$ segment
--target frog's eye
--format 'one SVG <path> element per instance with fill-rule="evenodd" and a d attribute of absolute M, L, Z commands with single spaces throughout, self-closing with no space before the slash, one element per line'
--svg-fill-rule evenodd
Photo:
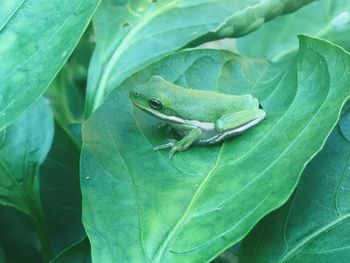
<path fill-rule="evenodd" d="M 149 106 L 154 109 L 157 110 L 158 110 L 162 109 L 163 105 L 162 102 L 156 99 L 153 99 L 149 100 Z"/>

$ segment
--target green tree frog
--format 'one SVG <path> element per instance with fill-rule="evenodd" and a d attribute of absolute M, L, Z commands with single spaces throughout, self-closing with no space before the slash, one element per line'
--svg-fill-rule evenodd
<path fill-rule="evenodd" d="M 257 99 L 250 95 L 231 95 L 210 91 L 186 88 L 179 86 L 167 81 L 159 76 L 153 76 L 147 82 L 132 89 L 129 94 L 132 103 L 138 108 L 160 119 L 163 124 L 172 127 L 180 136 L 181 140 L 170 139 L 164 144 L 154 147 L 154 151 L 166 148 L 170 148 L 169 159 L 178 151 L 183 151 L 193 144 L 204 145 L 208 145 L 217 143 L 229 137 L 239 134 L 256 125 L 264 119 L 266 115 L 265 111 L 259 107 L 260 105 Z"/>

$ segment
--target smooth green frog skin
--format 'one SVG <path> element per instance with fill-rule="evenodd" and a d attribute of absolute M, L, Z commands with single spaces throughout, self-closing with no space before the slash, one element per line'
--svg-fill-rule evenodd
<path fill-rule="evenodd" d="M 171 159 L 175 152 L 183 151 L 193 144 L 209 145 L 217 143 L 229 137 L 239 134 L 256 125 L 264 119 L 266 115 L 265 111 L 259 108 L 259 103 L 257 99 L 250 95 L 241 95 L 243 96 L 230 95 L 209 91 L 184 88 L 167 81 L 159 76 L 153 76 L 144 84 L 138 86 L 130 91 L 129 95 L 132 102 L 135 106 L 148 113 L 162 120 L 162 123 L 169 126 L 175 130 L 182 138 L 181 140 L 169 139 L 166 144 L 156 146 L 154 150 L 170 148 L 169 159 Z"/>

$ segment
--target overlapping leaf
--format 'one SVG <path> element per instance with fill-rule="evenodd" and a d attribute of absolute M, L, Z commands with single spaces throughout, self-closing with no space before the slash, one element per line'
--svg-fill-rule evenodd
<path fill-rule="evenodd" d="M 237 46 L 240 53 L 249 56 L 262 57 L 266 57 L 272 60 L 276 60 L 280 59 L 284 56 L 292 53 L 296 53 L 298 49 L 298 43 L 296 37 L 297 34 L 307 34 L 323 38 L 350 50 L 350 41 L 348 36 L 350 33 L 350 2 L 347 0 L 319 0 L 303 8 L 292 14 L 279 17 L 265 25 L 255 32 L 237 40 Z"/>
<path fill-rule="evenodd" d="M 52 1 L 40 0 L 17 0 L 13 1 L 2 1 L 1 5 L 0 26 L 0 130 L 11 123 L 24 111 L 37 100 L 46 89 L 54 77 L 65 62 L 75 46 L 87 25 L 99 1 L 97 0 L 87 0 L 74 1 L 66 0 L 60 1 L 56 0 Z"/>
<path fill-rule="evenodd" d="M 89 240 L 85 237 L 84 239 L 65 250 L 64 252 L 59 255 L 53 260 L 49 263 L 91 263 L 90 246 Z"/>
<path fill-rule="evenodd" d="M 0 204 L 13 207 L 24 213 L 30 217 L 39 237 L 40 247 L 46 260 L 51 257 L 52 252 L 49 243 L 45 221 L 41 207 L 39 183 L 39 167 L 44 161 L 51 145 L 53 134 L 53 119 L 51 111 L 47 104 L 42 99 L 28 110 L 14 123 L 1 132 L 0 155 Z"/>
<path fill-rule="evenodd" d="M 115 0 L 111 1 L 103 0 L 94 18 L 94 24 L 96 32 L 96 48 L 90 66 L 89 72 L 87 102 L 87 115 L 97 108 L 111 91 L 127 77 L 136 71 L 165 55 L 187 45 L 195 40 L 198 44 L 204 41 L 232 36 L 241 36 L 254 30 L 266 21 L 283 14 L 291 12 L 312 1 L 313 0 L 270 0 L 266 1 L 256 0 L 241 1 L 223 0 L 201 0 L 197 1 L 185 0 L 152 1 L 144 0 L 119 1 Z"/>
<path fill-rule="evenodd" d="M 284 203 L 293 190 L 305 165 L 321 147 L 337 120 L 342 105 L 349 95 L 350 76 L 343 73 L 350 69 L 350 55 L 328 42 L 303 37 L 297 60 L 283 64 L 275 65 L 262 61 L 243 58 L 224 51 L 202 50 L 187 51 L 168 57 L 128 79 L 89 120 L 85 125 L 83 150 L 81 162 L 81 180 L 83 195 L 83 220 L 91 243 L 93 260 L 109 262 L 119 261 L 156 262 L 196 262 L 209 260 L 226 248 L 238 241 L 267 213 Z M 250 93 L 257 97 L 268 114 L 266 120 L 256 128 L 237 138 L 212 147 L 194 147 L 187 151 L 178 154 L 170 161 L 166 158 L 167 152 L 152 152 L 152 146 L 161 143 L 165 135 L 155 131 L 142 113 L 132 110 L 127 94 L 129 89 L 153 75 L 160 75 L 172 82 L 189 87 L 214 90 L 225 93 L 243 94 Z"/>
<path fill-rule="evenodd" d="M 324 148 L 306 168 L 299 184 L 293 197 L 286 205 L 263 220 L 248 237 L 243 243 L 240 262 L 245 263 L 249 262 L 274 263 L 294 263 L 331 262 L 344 263 L 349 262 L 350 254 L 350 239 L 348 234 L 350 230 L 350 173 L 349 169 L 350 147 L 350 128 L 349 124 L 350 112 L 350 105 L 348 104 L 340 123 L 333 132 Z"/>
<path fill-rule="evenodd" d="M 84 230 L 81 221 L 81 198 L 79 180 L 79 150 L 57 124 L 55 131 L 55 135 L 52 147 L 45 161 L 40 167 L 40 198 L 47 227 L 47 233 L 52 249 L 54 256 L 61 252 L 68 246 L 72 245 L 84 236 Z M 43 260 L 38 249 L 38 244 L 41 240 L 39 239 L 37 226 L 31 222 L 33 216 L 35 216 L 34 220 L 38 220 L 37 216 L 29 209 L 30 218 L 22 214 L 7 208 L 2 208 L 0 211 L 0 244 L 2 242 L 10 262 L 47 262 L 47 260 Z M 42 115 L 35 117 L 36 112 L 31 110 L 28 114 L 32 114 L 32 119 L 36 120 L 35 126 L 37 126 L 34 133 L 33 128 L 21 122 L 23 127 L 17 132 L 24 133 L 43 135 L 47 133 L 43 126 L 46 122 Z M 32 194 L 38 198 L 39 190 L 35 184 L 36 189 L 28 190 L 27 198 L 29 203 Z M 12 195 L 19 195 L 21 189 L 14 189 Z M 30 205 L 35 206 L 39 206 L 38 199 Z M 41 141 L 45 146 L 46 140 L 40 140 L 37 144 L 39 147 Z M 50 110 L 46 107 L 41 107 L 39 111 Z M 25 145 L 17 147 L 25 149 Z M 18 164 L 18 166 L 24 166 L 27 164 Z M 41 227 L 46 228 L 43 224 Z"/>
<path fill-rule="evenodd" d="M 30 213 L 30 200 L 25 200 L 28 194 L 35 192 L 39 195 L 38 182 L 38 171 L 39 166 L 45 159 L 51 145 L 53 134 L 53 121 L 51 111 L 45 102 L 41 101 L 29 110 L 12 125 L 1 132 L 0 171 L 0 204 L 9 205 L 14 207 L 29 215 Z"/>
<path fill-rule="evenodd" d="M 52 107 L 55 119 L 59 125 L 70 137 L 80 149 L 82 143 L 81 132 L 81 125 L 84 120 L 85 115 L 84 112 L 84 99 L 86 83 L 89 61 L 93 51 L 94 46 L 92 42 L 93 36 L 91 27 L 89 27 L 80 40 L 77 46 L 67 62 L 51 84 L 45 95 L 50 100 L 50 106 Z"/>
<path fill-rule="evenodd" d="M 0 205 L 0 243 L 2 243 L 7 262 L 16 263 L 28 262 L 43 263 L 45 262 L 42 254 L 40 250 L 41 246 L 37 231 L 31 220 L 28 216 L 17 210 L 11 207 L 5 206 Z M 21 253 L 17 252 L 21 250 Z M 48 258 L 45 260 L 49 260 Z"/>
<path fill-rule="evenodd" d="M 0 262 L 6 263 L 7 262 L 5 256 L 5 254 L 1 245 L 1 242 L 0 244 Z"/>

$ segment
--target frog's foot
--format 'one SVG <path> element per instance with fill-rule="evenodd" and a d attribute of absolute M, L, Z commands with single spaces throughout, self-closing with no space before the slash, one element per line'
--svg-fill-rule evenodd
<path fill-rule="evenodd" d="M 169 153 L 169 160 L 171 159 L 173 155 L 177 152 L 186 150 L 187 148 L 200 138 L 201 132 L 202 131 L 198 128 L 194 128 L 187 133 L 185 137 L 178 141 L 174 139 L 169 139 L 166 144 L 161 145 L 154 147 L 154 150 L 157 150 L 167 148 L 171 148 L 170 152 Z"/>
<path fill-rule="evenodd" d="M 165 144 L 159 145 L 154 147 L 153 150 L 156 151 L 160 150 L 161 149 L 171 148 L 172 147 L 176 144 L 177 140 L 173 139 L 167 139 Z"/>
<path fill-rule="evenodd" d="M 184 148 L 180 145 L 179 146 L 179 141 L 178 141 L 174 139 L 167 139 L 165 144 L 159 145 L 160 146 L 156 146 L 152 149 L 155 151 L 162 149 L 171 148 L 170 152 L 169 153 L 169 161 L 175 153 L 175 152 L 180 151 Z"/>
<path fill-rule="evenodd" d="M 171 159 L 176 152 L 178 152 L 186 150 L 191 144 L 188 143 L 188 142 L 181 140 L 180 141 L 176 141 L 171 148 L 169 152 L 169 156 L 168 157 L 170 161 Z"/>
<path fill-rule="evenodd" d="M 169 154 L 168 159 L 171 160 L 171 159 L 175 153 L 179 151 L 183 151 L 184 149 L 184 147 L 180 146 L 175 144 L 175 146 L 174 144 L 169 152 Z"/>

